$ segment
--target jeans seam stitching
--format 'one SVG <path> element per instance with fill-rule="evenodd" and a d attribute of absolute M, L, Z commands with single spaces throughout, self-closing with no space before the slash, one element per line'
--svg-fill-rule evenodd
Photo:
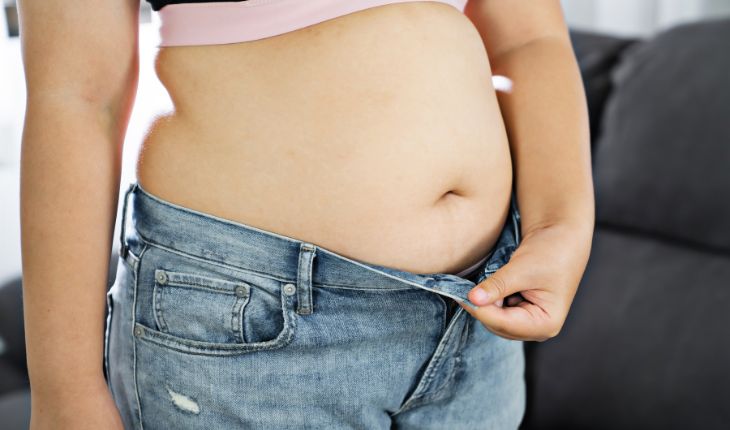
<path fill-rule="evenodd" d="M 244 310 L 250 299 L 250 289 L 249 292 L 245 297 L 238 297 L 234 303 L 231 312 L 231 329 L 234 333 L 234 337 L 241 342 L 245 342 L 243 330 L 243 316 Z"/>
<path fill-rule="evenodd" d="M 205 263 L 221 267 L 227 269 L 246 273 L 264 277 L 271 280 L 282 282 L 294 282 L 293 280 L 280 278 L 267 273 L 240 267 L 221 262 L 216 260 L 208 259 L 173 248 L 157 243 L 148 239 L 142 238 L 143 241 L 150 246 L 160 249 L 188 258 Z"/>
<path fill-rule="evenodd" d="M 444 355 L 444 351 L 446 347 L 445 337 L 447 333 L 444 333 L 440 338 L 441 340 L 438 345 L 434 354 L 429 361 L 423 376 L 410 397 L 396 413 L 398 413 L 411 407 L 411 404 L 420 398 L 426 398 L 429 394 L 428 389 L 432 381 Z"/>
<path fill-rule="evenodd" d="M 161 287 L 155 279 L 153 287 L 153 301 L 152 305 L 154 312 L 154 318 L 157 325 L 160 331 L 167 332 L 167 324 L 164 317 L 162 313 L 162 296 Z"/>
<path fill-rule="evenodd" d="M 161 347 L 179 351 L 183 353 L 192 355 L 215 356 L 228 356 L 243 355 L 250 352 L 280 349 L 287 346 L 293 341 L 296 328 L 296 322 L 289 304 L 290 298 L 284 295 L 282 288 L 280 295 L 282 296 L 281 307 L 285 321 L 284 331 L 280 334 L 281 338 L 276 342 L 265 345 L 252 346 L 249 344 L 224 344 L 231 346 L 225 348 L 197 346 L 190 342 L 190 344 L 183 339 L 163 339 L 143 324 L 139 323 L 134 323 L 146 332 L 149 336 L 142 336 L 139 340 L 153 343 Z"/>
<path fill-rule="evenodd" d="M 144 430 L 144 427 L 142 419 L 141 403 L 139 393 L 137 377 L 137 343 L 133 332 L 131 333 L 133 340 L 133 365 L 134 389 L 137 406 L 138 423 L 140 427 L 140 430 Z M 132 328 L 134 332 L 136 320 L 137 294 L 139 283 L 139 272 L 141 259 L 149 248 L 149 244 L 145 242 L 142 250 L 137 260 L 136 261 L 133 273 L 134 277 L 134 293 L 132 311 Z"/>
<path fill-rule="evenodd" d="M 362 291 L 385 291 L 383 292 L 392 291 L 407 291 L 418 290 L 415 288 L 408 287 L 396 288 L 377 288 L 379 287 L 371 288 L 364 288 L 354 285 L 331 284 L 313 283 L 313 287 L 321 288 L 344 289 Z"/>

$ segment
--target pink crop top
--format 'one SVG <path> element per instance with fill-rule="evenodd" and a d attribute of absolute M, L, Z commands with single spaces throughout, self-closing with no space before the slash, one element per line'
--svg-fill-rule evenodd
<path fill-rule="evenodd" d="M 153 4 L 158 11 L 160 20 L 160 46 L 220 44 L 251 41 L 281 34 L 354 12 L 382 5 L 412 1 L 437 1 L 451 5 L 463 13 L 467 0 L 263 0 L 182 2 L 171 0 L 161 4 L 159 2 Z"/>
<path fill-rule="evenodd" d="M 159 47 L 176 46 L 223 44 L 257 40 L 289 32 L 337 17 L 358 11 L 387 4 L 415 1 L 436 1 L 450 5 L 463 12 L 468 0 L 245 0 L 241 1 L 181 0 L 148 0 L 159 15 L 160 21 L 160 40 Z M 503 76 L 493 76 L 493 84 L 496 90 L 507 92 L 511 91 L 512 81 Z"/>

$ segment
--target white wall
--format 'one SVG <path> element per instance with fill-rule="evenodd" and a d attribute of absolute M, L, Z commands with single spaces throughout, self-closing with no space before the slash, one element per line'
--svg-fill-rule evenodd
<path fill-rule="evenodd" d="M 646 36 L 668 27 L 678 24 L 708 17 L 721 16 L 730 16 L 730 0 L 561 0 L 568 23 L 573 27 L 604 32 L 611 34 L 631 36 Z"/>

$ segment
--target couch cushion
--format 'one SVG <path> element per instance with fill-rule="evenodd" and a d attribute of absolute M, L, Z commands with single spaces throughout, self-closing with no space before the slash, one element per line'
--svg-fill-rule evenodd
<path fill-rule="evenodd" d="M 20 278 L 15 278 L 0 284 L 0 341 L 2 344 L 0 347 L 0 362 L 9 366 L 14 366 L 19 372 L 26 373 L 26 356 L 24 336 L 23 304 L 22 299 L 22 286 Z"/>
<path fill-rule="evenodd" d="M 730 18 L 676 27 L 647 41 L 634 44 L 623 51 L 622 58 L 613 75 L 613 92 L 607 101 L 602 130 L 594 154 L 597 221 L 634 228 L 729 251 L 730 249 L 730 127 Z"/>
<path fill-rule="evenodd" d="M 25 430 L 29 429 L 31 412 L 31 398 L 30 391 L 26 389 L 17 391 L 7 395 L 0 396 L 0 416 L 2 419 L 2 424 L 0 427 L 4 430 Z"/>
<path fill-rule="evenodd" d="M 626 38 L 593 33 L 571 28 L 570 35 L 573 47 L 580 69 L 585 89 L 590 121 L 590 127 L 593 143 L 601 131 L 601 119 L 603 115 L 605 102 L 612 89 L 611 73 L 623 49 L 635 42 L 636 39 Z"/>
<path fill-rule="evenodd" d="M 0 358 L 0 397 L 18 390 L 27 388 L 29 384 L 27 372 L 10 363 L 6 360 Z"/>
<path fill-rule="evenodd" d="M 656 239 L 602 228 L 596 230 L 592 252 L 585 274 L 560 335 L 542 343 L 528 342 L 528 408 L 523 429 L 726 429 L 730 419 L 727 403 L 730 398 L 730 345 L 727 341 L 730 316 L 726 311 L 730 306 L 730 255 L 697 250 Z"/>

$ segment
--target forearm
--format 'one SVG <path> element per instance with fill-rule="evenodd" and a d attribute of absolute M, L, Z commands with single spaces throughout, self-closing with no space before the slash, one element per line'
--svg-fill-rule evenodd
<path fill-rule="evenodd" d="M 590 138 L 587 108 L 580 73 L 572 50 L 568 42 L 561 38 L 543 38 L 508 51 L 491 60 L 493 73 L 509 76 L 514 82 L 513 92 L 498 95 L 503 116 L 508 133 L 515 172 L 515 185 L 524 236 L 534 230 L 557 224 L 569 225 L 591 235 L 595 218 L 590 153 Z"/>
<path fill-rule="evenodd" d="M 101 110 L 66 100 L 36 102 L 29 100 L 24 129 L 21 156 L 20 208 L 25 332 L 30 382 L 34 397 L 54 397 L 81 398 L 103 383 L 103 341 L 105 296 L 113 232 L 116 214 L 121 164 L 121 133 Z"/>

